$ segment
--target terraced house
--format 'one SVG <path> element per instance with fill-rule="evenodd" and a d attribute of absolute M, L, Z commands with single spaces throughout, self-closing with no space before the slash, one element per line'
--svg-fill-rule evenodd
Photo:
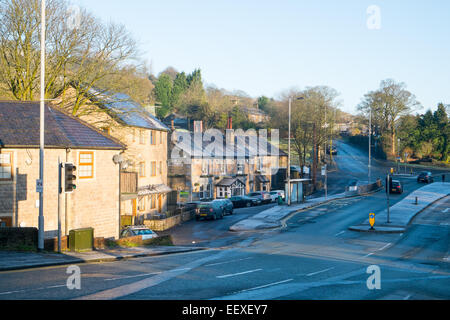
<path fill-rule="evenodd" d="M 62 162 L 72 162 L 76 167 L 76 189 L 71 193 L 63 194 L 61 209 L 61 228 L 63 236 L 73 229 L 93 227 L 95 237 L 118 238 L 119 234 L 119 175 L 118 167 L 112 159 L 126 148 L 117 140 L 81 120 L 50 106 L 45 106 L 45 129 L 44 178 L 43 182 L 44 198 L 45 238 L 52 238 L 57 235 L 58 221 L 58 156 Z M 0 101 L 0 224 L 5 226 L 26 227 L 38 227 L 39 205 L 39 195 L 36 191 L 36 181 L 39 177 L 39 141 L 40 105 L 36 102 Z"/>
<path fill-rule="evenodd" d="M 116 93 L 93 93 L 91 102 L 83 106 L 83 112 L 78 116 L 83 120 L 91 124 L 122 142 L 127 147 L 121 154 L 123 161 L 121 165 L 121 214 L 125 216 L 132 216 L 136 222 L 151 218 L 167 211 L 167 195 L 171 190 L 167 184 L 168 128 L 154 116 L 143 107 L 124 94 Z"/>
<path fill-rule="evenodd" d="M 280 150 L 266 139 L 248 136 L 242 137 L 236 134 L 230 125 L 224 136 L 220 138 L 224 150 L 218 155 L 210 145 L 210 138 L 202 139 L 202 135 L 197 135 L 200 139 L 196 141 L 196 134 L 202 133 L 202 124 L 196 124 L 192 133 L 182 129 L 175 131 L 171 146 L 169 164 L 169 181 L 171 188 L 181 194 L 177 201 L 198 200 L 209 198 L 229 198 L 235 195 L 242 195 L 254 191 L 270 191 L 275 181 L 281 181 L 283 185 L 287 166 L 287 154 Z"/>

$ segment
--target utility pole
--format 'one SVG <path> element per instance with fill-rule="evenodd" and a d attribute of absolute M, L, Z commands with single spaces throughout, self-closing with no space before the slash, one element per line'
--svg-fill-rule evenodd
<path fill-rule="evenodd" d="M 387 199 L 387 223 L 390 223 L 390 206 L 389 199 L 391 184 L 390 185 L 391 178 L 389 172 L 387 175 L 386 187 Z"/>
<path fill-rule="evenodd" d="M 57 204 L 58 210 L 57 208 L 58 214 L 58 252 L 61 253 L 61 205 L 62 185 L 62 166 L 63 168 L 60 158 L 60 156 L 58 156 L 58 199 Z"/>
<path fill-rule="evenodd" d="M 291 173 L 290 175 L 291 157 L 291 107 L 292 99 L 293 98 L 289 97 L 288 120 L 288 166 L 287 171 L 288 193 L 288 206 L 292 205 L 291 204 L 291 186 L 290 179 Z"/>
<path fill-rule="evenodd" d="M 316 125 L 317 124 L 313 123 L 313 178 L 312 180 L 314 188 L 315 188 L 316 181 L 317 167 L 317 154 L 316 135 Z"/>
<path fill-rule="evenodd" d="M 44 216 L 43 212 L 44 208 L 44 142 L 45 110 L 45 14 L 46 16 L 45 7 L 45 0 L 41 0 L 41 36 L 40 41 L 41 53 L 41 57 L 40 94 L 40 150 L 39 173 L 39 178 L 42 188 L 39 193 L 39 207 L 38 230 L 38 248 L 40 251 L 44 250 Z"/>
<path fill-rule="evenodd" d="M 369 139 L 369 152 L 368 169 L 368 184 L 370 184 L 371 176 L 371 140 L 372 130 L 371 125 L 372 127 L 371 120 L 371 116 L 372 112 L 370 108 L 369 113 L 369 133 L 368 131 Z"/>

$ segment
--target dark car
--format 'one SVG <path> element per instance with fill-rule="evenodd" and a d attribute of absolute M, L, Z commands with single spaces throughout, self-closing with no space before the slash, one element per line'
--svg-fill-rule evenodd
<path fill-rule="evenodd" d="M 425 172 L 422 172 L 418 175 L 417 182 L 421 182 L 430 183 L 434 182 L 434 180 L 431 172 L 423 171 Z"/>
<path fill-rule="evenodd" d="M 396 180 L 392 180 L 391 188 L 390 189 L 390 193 L 397 193 L 401 194 L 403 192 L 403 188 L 400 181 Z"/>
<path fill-rule="evenodd" d="M 266 204 L 271 202 L 272 200 L 272 198 L 268 192 L 264 191 L 256 191 L 248 194 L 247 196 L 260 199 L 261 203 L 262 203 Z"/>
<path fill-rule="evenodd" d="M 249 207 L 258 205 L 259 203 L 258 199 L 246 196 L 234 196 L 230 199 L 233 204 L 234 208 Z"/>
<path fill-rule="evenodd" d="M 224 211 L 224 214 L 228 214 L 232 215 L 233 214 L 233 210 L 234 206 L 231 200 L 229 199 L 215 199 L 217 200 L 213 200 L 213 202 L 217 202 L 221 203 L 221 205 Z"/>
<path fill-rule="evenodd" d="M 337 155 L 337 148 L 334 146 L 330 147 L 327 147 L 327 154 Z"/>
<path fill-rule="evenodd" d="M 201 218 L 206 219 L 210 219 L 214 220 L 219 219 L 217 218 L 222 219 L 224 215 L 224 210 L 221 203 L 219 202 L 203 202 L 198 205 L 198 210 L 196 213 L 196 220 L 200 220 Z"/>

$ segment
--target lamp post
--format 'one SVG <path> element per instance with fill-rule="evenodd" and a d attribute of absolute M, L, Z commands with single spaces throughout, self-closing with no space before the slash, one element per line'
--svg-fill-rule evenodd
<path fill-rule="evenodd" d="M 369 129 L 368 133 L 369 137 L 369 147 L 368 145 L 369 150 L 368 169 L 368 184 L 370 184 L 371 176 L 371 142 L 372 130 L 371 126 L 372 126 L 371 122 L 372 118 L 371 120 L 372 112 L 370 108 L 369 113 Z"/>
<path fill-rule="evenodd" d="M 38 229 L 38 250 L 44 250 L 44 216 L 43 212 L 44 206 L 44 182 L 43 184 L 44 176 L 44 142 L 45 110 L 45 14 L 46 16 L 45 7 L 46 7 L 45 0 L 41 0 L 41 35 L 40 39 L 41 57 L 40 84 L 40 132 L 39 175 L 39 181 L 42 187 L 39 191 L 39 206 Z"/>
<path fill-rule="evenodd" d="M 118 224 L 119 224 L 118 228 L 119 234 L 118 233 L 118 238 L 120 238 L 121 226 L 121 175 L 122 165 L 124 162 L 123 158 L 121 154 L 118 154 L 113 156 L 113 162 L 116 164 L 118 164 L 119 170 L 119 197 Z"/>
<path fill-rule="evenodd" d="M 288 163 L 287 174 L 288 190 L 287 195 L 288 193 L 288 206 L 292 205 L 291 204 L 291 186 L 290 179 L 291 173 L 290 175 L 291 157 L 291 111 L 292 97 L 289 97 L 289 110 L 288 115 L 289 113 L 288 120 Z M 305 98 L 303 97 L 297 97 L 296 100 L 302 100 Z"/>

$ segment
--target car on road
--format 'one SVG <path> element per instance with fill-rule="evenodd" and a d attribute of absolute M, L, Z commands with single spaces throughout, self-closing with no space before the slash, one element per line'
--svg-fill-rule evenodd
<path fill-rule="evenodd" d="M 390 193 L 397 193 L 402 194 L 403 192 L 403 187 L 400 181 L 398 180 L 392 180 L 392 183 L 390 189 Z"/>
<path fill-rule="evenodd" d="M 334 146 L 330 147 L 327 147 L 327 154 L 337 155 L 337 148 Z"/>
<path fill-rule="evenodd" d="M 224 210 L 222 206 L 221 202 L 216 202 L 210 201 L 212 202 L 204 202 L 198 205 L 198 210 L 196 214 L 196 219 L 197 221 L 203 218 L 204 219 L 210 219 L 214 220 L 218 219 L 222 219 L 224 215 Z"/>
<path fill-rule="evenodd" d="M 261 203 L 266 204 L 272 202 L 272 198 L 270 194 L 268 192 L 264 191 L 256 191 L 248 194 L 247 196 L 251 197 L 258 198 L 261 200 Z"/>
<path fill-rule="evenodd" d="M 224 214 L 228 214 L 232 215 L 233 213 L 233 209 L 234 207 L 232 201 L 229 199 L 216 199 L 211 202 L 217 202 L 221 203 L 222 207 L 224 211 Z"/>
<path fill-rule="evenodd" d="M 274 191 L 270 191 L 269 194 L 270 194 L 272 198 L 272 202 L 276 202 L 277 201 L 279 196 L 281 196 L 282 199 L 285 200 L 285 192 L 282 190 L 272 190 Z"/>
<path fill-rule="evenodd" d="M 233 204 L 234 208 L 238 208 L 247 207 L 256 206 L 261 203 L 259 199 L 254 198 L 246 196 L 234 196 L 230 198 L 230 199 Z"/>
<path fill-rule="evenodd" d="M 427 171 L 424 171 L 420 173 L 417 178 L 417 182 L 421 182 L 430 183 L 434 182 L 434 179 L 431 172 Z"/>
<path fill-rule="evenodd" d="M 124 228 L 121 233 L 121 238 L 135 236 L 141 235 L 142 236 L 142 240 L 147 240 L 149 239 L 158 237 L 158 235 L 153 231 L 147 227 L 142 225 L 143 226 L 139 225 L 140 226 L 129 226 Z"/>

